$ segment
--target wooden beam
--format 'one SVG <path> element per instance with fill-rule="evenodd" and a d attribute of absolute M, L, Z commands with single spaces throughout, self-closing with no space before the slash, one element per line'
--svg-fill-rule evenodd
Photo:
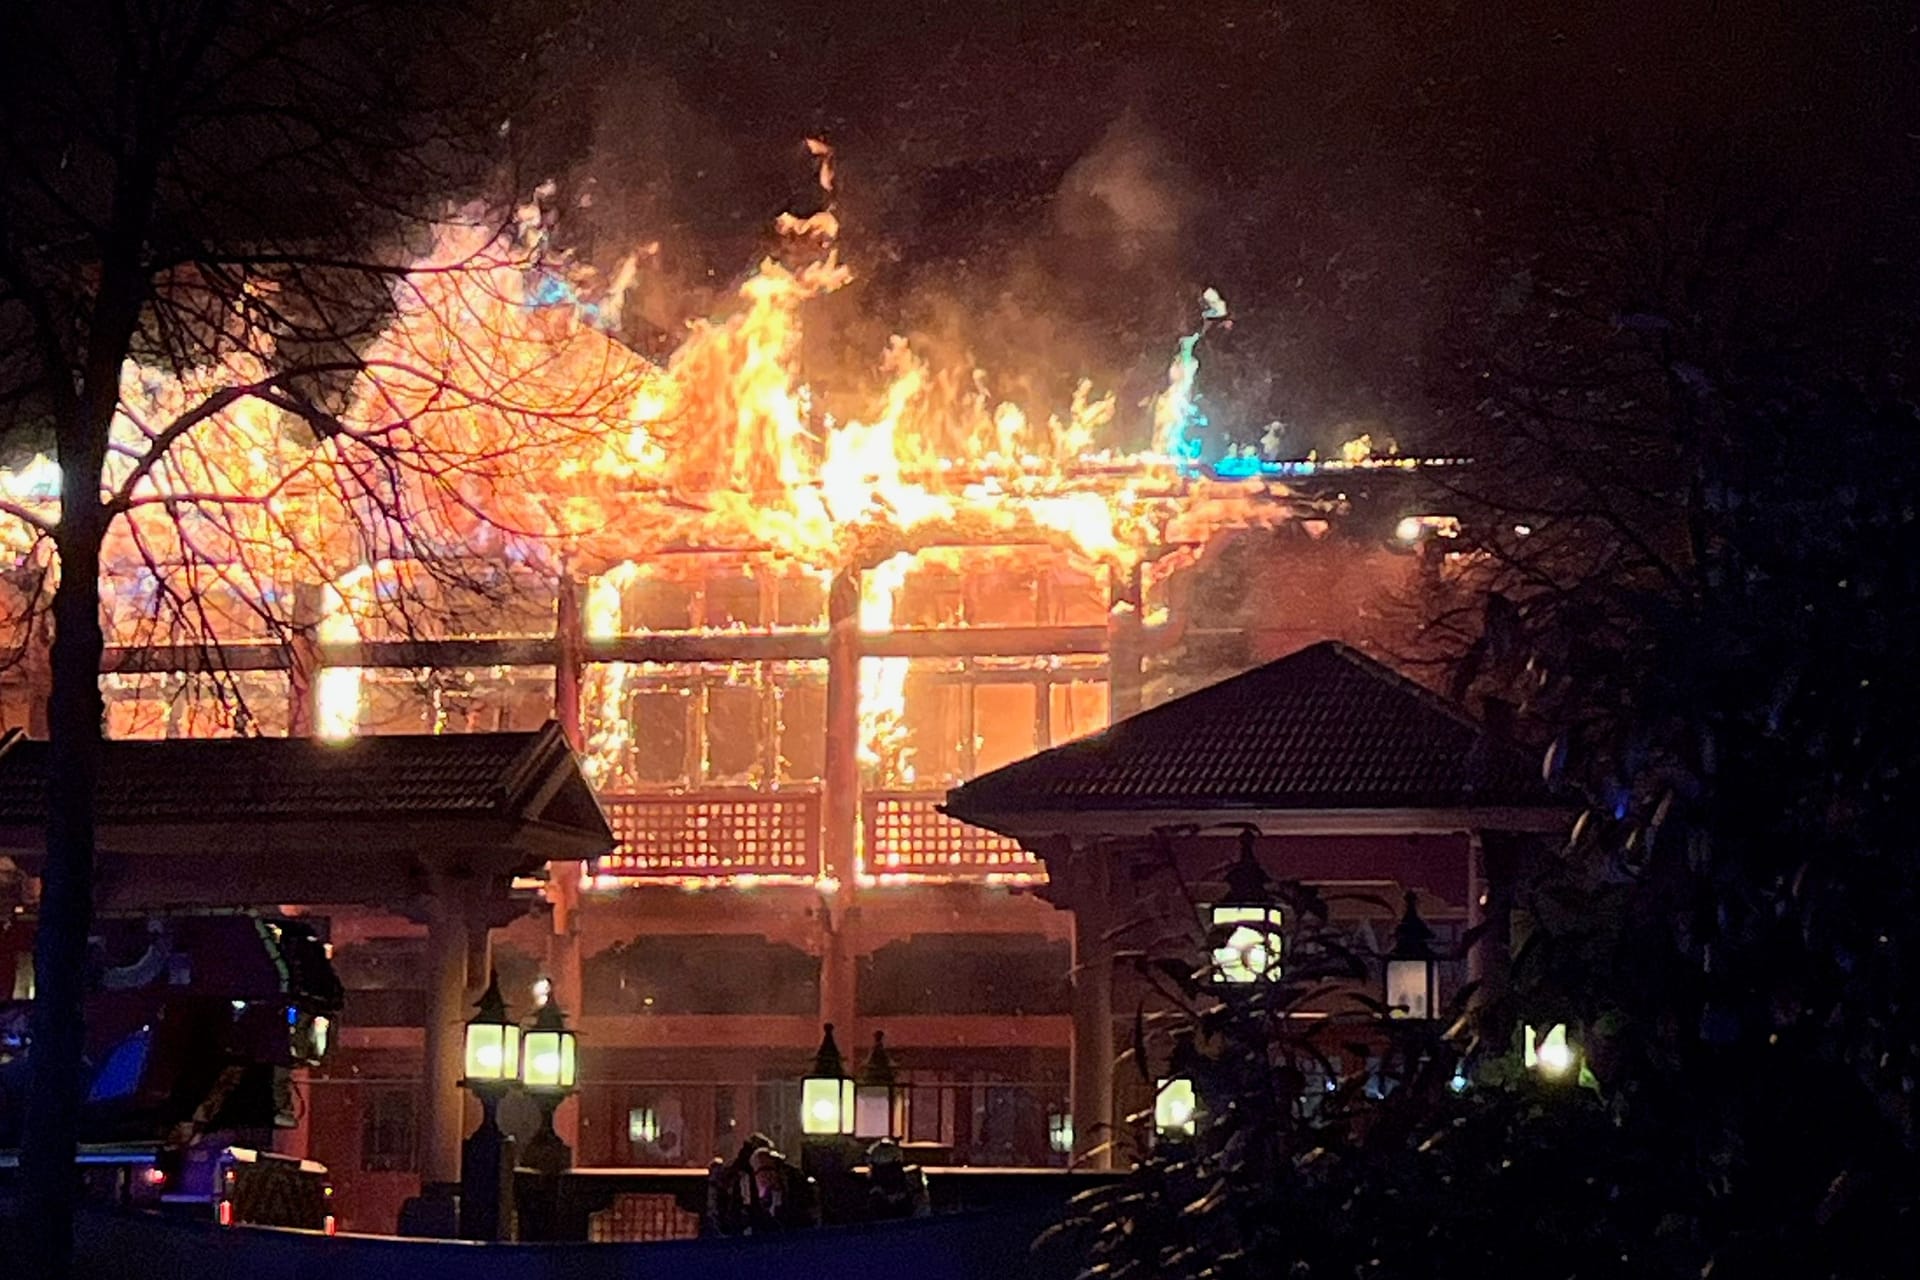
<path fill-rule="evenodd" d="M 678 632 L 584 639 L 577 650 L 580 661 L 655 663 L 821 661 L 828 657 L 828 633 L 809 630 L 769 632 Z M 1054 626 L 1042 627 L 906 628 L 861 636 L 861 655 L 885 657 L 1033 657 L 1107 654 L 1109 644 L 1106 626 Z M 566 657 L 566 646 L 550 636 L 331 642 L 317 645 L 319 666 L 400 669 L 559 665 Z M 205 645 L 112 646 L 103 654 L 102 671 L 113 675 L 213 671 L 282 671 L 294 666 L 295 656 L 281 643 L 246 641 Z"/>
<path fill-rule="evenodd" d="M 624 1050 L 675 1050 L 700 1048 L 781 1049 L 810 1052 L 819 1044 L 821 1033 L 817 1015 L 738 1015 L 672 1014 L 646 1015 L 588 1013 L 577 1020 L 583 1045 Z"/>

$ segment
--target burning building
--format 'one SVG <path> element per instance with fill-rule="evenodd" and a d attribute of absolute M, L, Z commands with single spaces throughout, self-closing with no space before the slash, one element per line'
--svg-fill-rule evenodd
<path fill-rule="evenodd" d="M 595 863 L 554 863 L 490 919 L 490 966 L 513 993 L 544 977 L 582 1031 L 582 1090 L 560 1118 L 582 1164 L 701 1164 L 751 1131 L 795 1128 L 801 1071 L 829 1022 L 859 1061 L 880 1031 L 907 1081 L 907 1138 L 974 1163 L 1063 1163 L 1073 1143 L 1068 1091 L 1070 920 L 1033 893 L 1046 869 L 1016 841 L 948 818 L 938 807 L 950 786 L 1123 719 L 1168 689 L 1329 637 L 1376 642 L 1424 563 L 1403 530 L 1420 464 L 1393 456 L 1279 462 L 1209 426 L 1195 396 L 1197 334 L 1179 342 L 1148 450 L 1117 454 L 1106 444 L 1120 406 L 1087 382 L 1051 414 L 996 398 L 986 375 L 935 367 L 900 339 L 880 354 L 880 386 L 855 413 L 822 403 L 801 371 L 804 306 L 847 281 L 831 211 L 782 223 L 786 252 L 749 275 L 726 315 L 696 324 L 664 362 L 645 361 L 602 330 L 586 295 L 523 256 L 453 237 L 439 258 L 462 266 L 411 281 L 334 437 L 304 439 L 260 401 L 244 400 L 151 454 L 161 424 L 204 391 L 189 374 L 127 373 L 123 492 L 101 592 L 111 638 L 104 682 L 112 737 L 454 733 L 561 726 L 596 788 L 620 849 Z M 343 1224 L 381 1230 L 420 1181 L 452 1177 L 422 1130 L 425 924 L 342 884 L 340 903 L 315 905 L 348 992 L 333 1062 L 307 1077 L 295 1148 L 334 1169 Z M 4 674 L 8 724 L 40 728 L 46 547 L 25 524 L 10 534 L 21 656 Z M 54 491 L 43 464 L 4 476 L 9 506 L 45 510 Z M 1209 291 L 1206 323 L 1226 313 Z"/>

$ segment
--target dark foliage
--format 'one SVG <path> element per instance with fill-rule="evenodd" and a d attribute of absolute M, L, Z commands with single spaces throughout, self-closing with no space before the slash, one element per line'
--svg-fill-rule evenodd
<path fill-rule="evenodd" d="M 1316 1029 L 1246 1024 L 1239 1010 L 1203 1007 L 1190 1014 L 1199 1045 L 1217 1022 L 1230 1079 L 1192 1153 L 1156 1153 L 1125 1186 L 1087 1209 L 1102 1229 L 1090 1263 L 1098 1274 L 1176 1276 L 1891 1276 L 1912 1274 L 1920 1248 L 1920 1137 L 1914 1108 L 1920 1065 L 1920 870 L 1909 781 L 1920 766 L 1915 720 L 1920 594 L 1913 229 L 1910 164 L 1893 163 L 1873 198 L 1838 209 L 1825 193 L 1784 186 L 1766 165 L 1702 148 L 1671 173 L 1604 156 L 1560 186 L 1566 209 L 1554 235 L 1535 243 L 1457 349 L 1458 370 L 1479 385 L 1475 478 L 1451 496 L 1467 527 L 1450 560 L 1454 605 L 1435 614 L 1428 639 L 1456 658 L 1454 690 L 1542 732 L 1547 777 L 1585 811 L 1562 848 L 1522 868 L 1510 979 L 1479 990 L 1448 1038 L 1388 1061 L 1385 1097 L 1337 1091 L 1310 1108 L 1276 1054 Z M 1583 1056 L 1582 1087 L 1545 1084 L 1519 1065 L 1519 1028 L 1565 1024 Z M 1459 1094 L 1432 1084 L 1461 1055 L 1470 1084 Z"/>

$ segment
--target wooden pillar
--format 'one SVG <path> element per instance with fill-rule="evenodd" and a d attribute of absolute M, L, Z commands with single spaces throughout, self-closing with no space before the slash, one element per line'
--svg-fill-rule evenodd
<path fill-rule="evenodd" d="M 581 906 L 580 887 L 585 865 L 577 860 L 549 863 L 547 890 L 553 925 L 547 939 L 546 975 L 553 984 L 553 995 L 570 1019 L 577 1020 L 583 1012 L 583 986 L 578 916 Z M 586 587 L 564 570 L 558 585 L 556 607 L 554 717 L 574 752 L 583 751 L 585 739 L 582 710 L 585 642 L 583 599 Z M 561 1139 L 578 1152 L 581 1104 L 575 1098 L 563 1103 L 554 1115 L 554 1127 Z"/>
<path fill-rule="evenodd" d="M 470 882 L 435 876 L 427 909 L 426 1024 L 424 1030 L 421 1121 L 419 1136 L 420 1168 L 423 1184 L 459 1182 L 461 1146 L 466 1095 L 458 1083 L 463 1073 L 464 1024 L 469 1013 L 469 963 L 474 947 L 475 907 Z"/>
<path fill-rule="evenodd" d="M 584 632 L 582 598 L 585 586 L 564 573 L 557 587 L 555 649 L 554 719 L 560 724 L 570 746 L 576 751 L 583 750 L 582 693 L 584 661 Z"/>
<path fill-rule="evenodd" d="M 821 925 L 820 1021 L 838 1026 L 843 1047 L 853 1044 L 847 1037 L 854 1034 L 855 960 L 847 933 L 858 884 L 858 851 L 860 804 L 860 644 L 859 615 L 861 572 L 856 566 L 837 573 L 829 586 L 827 609 L 828 631 L 822 850 L 823 897 L 818 917 Z"/>
<path fill-rule="evenodd" d="M 1110 569 L 1110 606 L 1108 614 L 1109 693 L 1108 698 L 1110 724 L 1116 723 L 1142 710 L 1144 694 L 1142 619 L 1143 593 L 1141 568 L 1136 565 L 1126 570 Z"/>
<path fill-rule="evenodd" d="M 289 737 L 311 737 L 316 733 L 318 722 L 318 693 L 320 665 L 319 624 L 324 610 L 323 587 L 312 583 L 298 583 L 295 588 L 288 657 L 287 732 Z"/>
<path fill-rule="evenodd" d="M 1504 997 L 1510 977 L 1516 856 L 1510 837 L 1476 831 L 1468 834 L 1468 930 L 1482 930 L 1468 954 L 1468 979 L 1479 986 L 1474 1005 L 1484 1008 L 1497 1003 Z"/>
<path fill-rule="evenodd" d="M 576 1026 L 583 1011 L 583 980 L 580 936 L 569 912 L 563 933 L 561 913 L 555 910 L 556 929 L 547 938 L 546 975 L 552 983 L 552 998 L 558 1001 L 570 1024 Z M 582 1105 L 577 1094 L 561 1104 L 555 1113 L 553 1122 L 556 1133 L 570 1146 L 579 1152 Z M 572 868 L 575 877 L 573 893 L 576 904 L 578 900 L 577 878 L 579 862 L 553 863 L 556 874 L 563 868 Z M 589 1052 L 595 1047 L 583 1043 L 582 1052 Z M 586 1072 L 578 1073 L 584 1085 Z"/>
<path fill-rule="evenodd" d="M 1113 947 L 1108 935 L 1111 926 L 1107 890 L 1107 867 L 1098 850 L 1081 849 L 1075 856 L 1082 868 L 1072 930 L 1070 1102 L 1074 1134 L 1074 1162 L 1087 1168 L 1112 1168 L 1112 1144 L 1115 1138 L 1114 1111 Z"/>
<path fill-rule="evenodd" d="M 850 934 L 852 912 L 843 909 L 839 903 L 824 901 L 819 914 L 822 926 L 819 1016 L 821 1023 L 835 1025 L 842 1049 L 851 1056 L 856 1053 L 858 1043 L 855 1022 L 857 1006 L 857 949 Z"/>
<path fill-rule="evenodd" d="M 828 602 L 827 677 L 823 793 L 823 874 L 850 888 L 855 878 L 860 792 L 859 759 L 860 737 L 859 636 L 860 570 L 854 567 L 835 575 L 829 587 Z"/>

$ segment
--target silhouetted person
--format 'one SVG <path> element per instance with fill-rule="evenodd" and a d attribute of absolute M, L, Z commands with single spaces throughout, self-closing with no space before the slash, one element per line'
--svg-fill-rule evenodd
<path fill-rule="evenodd" d="M 703 1223 L 704 1233 L 716 1235 L 737 1235 L 745 1233 L 749 1225 L 749 1210 L 754 1198 L 752 1160 L 755 1154 L 773 1148 L 772 1140 L 764 1134 L 757 1132 L 746 1138 L 733 1160 L 729 1162 L 715 1158 L 709 1166 L 708 1204 Z"/>
<path fill-rule="evenodd" d="M 926 1216 L 931 1212 L 927 1183 L 921 1167 L 906 1165 L 901 1145 L 891 1139 L 883 1139 L 870 1146 L 868 1153 L 868 1216 L 876 1220 L 899 1219 Z"/>
<path fill-rule="evenodd" d="M 758 1234 L 794 1230 L 819 1225 L 819 1196 L 812 1179 L 775 1149 L 765 1148 L 754 1152 L 750 1159 L 752 1174 L 752 1198 L 747 1207 L 747 1234 Z"/>

